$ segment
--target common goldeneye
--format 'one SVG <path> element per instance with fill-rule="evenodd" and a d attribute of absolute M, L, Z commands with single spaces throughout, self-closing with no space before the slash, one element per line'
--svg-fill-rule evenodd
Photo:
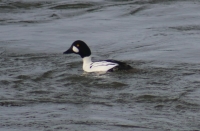
<path fill-rule="evenodd" d="M 67 51 L 63 52 L 63 54 L 68 54 L 73 53 L 78 54 L 82 57 L 83 61 L 83 70 L 87 72 L 104 72 L 111 71 L 124 70 L 128 70 L 133 68 L 131 66 L 119 61 L 113 60 L 104 60 L 96 62 L 92 62 L 91 57 L 91 53 L 90 49 L 85 42 L 84 42 L 80 40 L 75 40 L 77 41 L 73 42 L 71 46 Z"/>

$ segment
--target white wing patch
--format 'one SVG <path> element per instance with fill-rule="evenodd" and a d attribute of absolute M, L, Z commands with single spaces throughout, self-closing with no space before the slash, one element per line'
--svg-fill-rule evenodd
<path fill-rule="evenodd" d="M 117 63 L 113 63 L 105 61 L 100 61 L 102 62 L 94 62 L 90 64 L 90 68 L 98 67 L 107 66 L 111 66 L 116 65 L 114 66 L 119 65 Z"/>
<path fill-rule="evenodd" d="M 89 68 L 90 68 L 91 71 L 107 71 L 112 68 L 118 65 L 119 64 L 105 61 L 102 61 L 98 62 L 93 62 L 91 63 Z"/>

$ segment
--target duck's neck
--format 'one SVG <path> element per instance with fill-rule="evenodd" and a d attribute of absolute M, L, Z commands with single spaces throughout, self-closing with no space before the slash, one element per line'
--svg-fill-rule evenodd
<path fill-rule="evenodd" d="M 83 60 L 83 64 L 89 64 L 93 61 L 91 61 L 91 56 L 87 56 L 89 57 L 84 57 Z"/>

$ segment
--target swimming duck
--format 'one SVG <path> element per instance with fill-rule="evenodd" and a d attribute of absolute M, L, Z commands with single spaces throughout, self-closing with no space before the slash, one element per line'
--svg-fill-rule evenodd
<path fill-rule="evenodd" d="M 110 72 L 120 70 L 128 70 L 133 68 L 131 66 L 126 64 L 126 63 L 115 60 L 109 59 L 111 60 L 103 60 L 95 62 L 92 62 L 91 57 L 91 51 L 87 44 L 83 41 L 79 40 L 77 40 L 73 42 L 71 46 L 67 51 L 63 52 L 63 54 L 68 54 L 73 53 L 78 54 L 82 57 L 83 61 L 83 70 L 86 72 Z"/>

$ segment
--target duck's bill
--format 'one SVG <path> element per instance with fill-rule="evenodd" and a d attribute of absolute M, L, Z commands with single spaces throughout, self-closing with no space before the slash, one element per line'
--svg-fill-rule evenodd
<path fill-rule="evenodd" d="M 63 54 L 67 54 L 74 53 L 71 49 L 72 48 L 68 49 L 67 51 L 63 52 Z"/>

